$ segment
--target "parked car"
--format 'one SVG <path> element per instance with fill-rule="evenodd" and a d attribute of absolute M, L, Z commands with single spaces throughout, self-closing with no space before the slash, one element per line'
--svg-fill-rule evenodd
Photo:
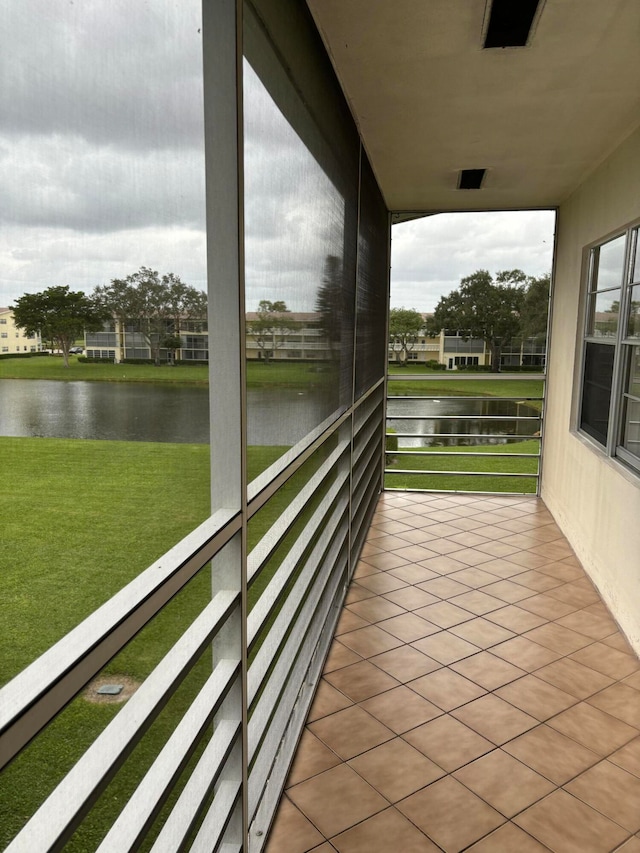
<path fill-rule="evenodd" d="M 69 354 L 83 354 L 84 350 L 85 349 L 81 346 L 74 346 L 69 349 Z"/>

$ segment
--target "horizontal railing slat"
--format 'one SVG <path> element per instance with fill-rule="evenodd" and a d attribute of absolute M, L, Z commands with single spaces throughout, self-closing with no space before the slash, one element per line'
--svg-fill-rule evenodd
<path fill-rule="evenodd" d="M 103 605 L 0 690 L 0 769 L 5 765 L 115 656 L 232 537 L 241 527 L 241 517 L 224 511 L 213 515 Z"/>
<path fill-rule="evenodd" d="M 110 723 L 100 734 L 42 805 L 7 849 L 7 853 L 43 853 L 60 850 L 73 833 L 85 815 L 190 671 L 219 628 L 235 607 L 239 606 L 239 592 L 220 591 L 193 622 Z"/>
<path fill-rule="evenodd" d="M 176 780 L 196 748 L 205 730 L 211 723 L 240 669 L 240 661 L 221 660 L 169 738 L 162 750 L 114 823 L 98 849 L 98 853 L 110 853 L 115 850 L 121 853 L 138 849 L 139 844 L 168 797 Z"/>

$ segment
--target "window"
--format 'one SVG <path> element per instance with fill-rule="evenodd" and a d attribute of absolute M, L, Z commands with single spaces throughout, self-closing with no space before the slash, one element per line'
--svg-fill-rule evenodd
<path fill-rule="evenodd" d="M 2 338 L 6 338 L 8 337 L 8 333 L 6 332 L 2 332 L 1 335 Z"/>
<path fill-rule="evenodd" d="M 635 227 L 591 249 L 589 256 L 583 362 L 582 392 L 579 416 L 579 428 L 604 447 L 609 455 L 617 457 L 640 472 L 640 253 L 638 243 L 640 228 Z"/>
<path fill-rule="evenodd" d="M 0 325 L 6 325 L 7 323 L 7 322 L 6 318 L 0 318 Z"/>

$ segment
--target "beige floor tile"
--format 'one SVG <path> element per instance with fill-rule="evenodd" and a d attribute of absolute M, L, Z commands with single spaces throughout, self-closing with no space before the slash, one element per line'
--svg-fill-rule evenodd
<path fill-rule="evenodd" d="M 396 850 L 405 853 L 438 853 L 439 849 L 418 829 L 394 808 L 390 808 L 370 818 L 332 839 L 333 847 L 340 853 L 389 853 Z"/>
<path fill-rule="evenodd" d="M 564 658 L 536 671 L 536 676 L 573 695 L 580 699 L 584 699 L 612 684 L 614 680 L 569 658 Z"/>
<path fill-rule="evenodd" d="M 607 637 L 603 638 L 601 642 L 627 654 L 635 656 L 635 651 L 621 631 L 618 631 Z"/>
<path fill-rule="evenodd" d="M 458 596 L 450 600 L 450 603 L 463 608 L 476 615 L 483 615 L 489 612 L 494 611 L 504 606 L 504 602 L 480 590 L 473 590 L 469 592 Z"/>
<path fill-rule="evenodd" d="M 430 552 L 429 557 L 432 557 L 436 555 L 448 555 L 463 550 L 464 546 L 450 540 L 450 539 L 441 537 L 429 541 L 428 546 Z M 425 556 L 422 560 L 426 560 L 429 558 Z"/>
<path fill-rule="evenodd" d="M 413 647 L 444 665 L 448 665 L 474 654 L 478 651 L 478 647 L 447 631 L 441 632 L 412 643 Z"/>
<path fill-rule="evenodd" d="M 441 715 L 442 710 L 406 686 L 400 686 L 360 703 L 362 708 L 397 734 L 402 734 L 427 722 Z"/>
<path fill-rule="evenodd" d="M 496 695 L 540 721 L 544 721 L 567 709 L 578 702 L 577 698 L 532 675 L 528 675 L 496 690 Z"/>
<path fill-rule="evenodd" d="M 376 596 L 348 605 L 349 610 L 368 623 L 374 623 L 402 614 L 406 612 L 403 608 L 381 596 Z"/>
<path fill-rule="evenodd" d="M 551 792 L 555 788 L 554 784 L 500 749 L 497 749 L 460 769 L 453 774 L 456 779 L 461 782 L 497 810 L 507 817 L 511 817 Z"/>
<path fill-rule="evenodd" d="M 602 756 L 608 755 L 638 735 L 636 729 L 584 702 L 581 702 L 551 719 L 548 725 Z"/>
<path fill-rule="evenodd" d="M 443 668 L 410 682 L 408 686 L 444 711 L 450 711 L 484 695 L 485 690 L 478 685 L 448 668 Z"/>
<path fill-rule="evenodd" d="M 442 576 L 435 579 L 420 584 L 418 588 L 440 599 L 447 599 L 453 597 L 462 593 L 470 591 L 470 587 L 456 581 L 447 576 Z"/>
<path fill-rule="evenodd" d="M 481 568 L 476 567 L 472 567 L 461 570 L 450 575 L 451 579 L 462 583 L 474 589 L 482 588 L 494 582 L 495 582 L 495 575 L 485 571 Z"/>
<path fill-rule="evenodd" d="M 370 662 L 402 683 L 405 683 L 440 668 L 442 664 L 410 646 L 404 645 L 397 648 L 371 658 Z"/>
<path fill-rule="evenodd" d="M 548 623 L 525 633 L 526 638 L 555 651 L 562 655 L 569 655 L 581 648 L 591 643 L 591 639 L 585 636 L 556 623 Z"/>
<path fill-rule="evenodd" d="M 536 592 L 515 582 L 508 580 L 500 580 L 483 587 L 483 592 L 493 596 L 507 603 L 516 603 L 525 598 L 532 597 Z"/>
<path fill-rule="evenodd" d="M 426 543 L 431 540 L 438 537 L 428 532 L 428 529 L 411 529 L 413 530 L 404 531 L 397 535 L 397 538 L 409 543 L 419 545 Z"/>
<path fill-rule="evenodd" d="M 640 692 L 623 683 L 618 683 L 587 699 L 588 703 L 626 723 L 640 729 Z"/>
<path fill-rule="evenodd" d="M 354 571 L 353 578 L 357 580 L 357 579 L 378 573 L 380 570 L 365 562 L 361 559 L 358 563 Z M 384 553 L 379 547 L 374 553 Z"/>
<path fill-rule="evenodd" d="M 359 702 L 399 685 L 397 680 L 368 661 L 361 661 L 357 663 L 326 674 L 324 679 L 354 702 Z"/>
<path fill-rule="evenodd" d="M 414 612 L 428 621 L 445 629 L 469 620 L 473 618 L 473 614 L 462 608 L 454 605 L 447 601 L 442 601 L 435 604 L 429 605 Z"/>
<path fill-rule="evenodd" d="M 398 605 L 408 611 L 413 611 L 438 601 L 437 597 L 429 594 L 420 589 L 415 586 L 407 586 L 401 589 L 385 593 L 384 597 L 388 600 Z"/>
<path fill-rule="evenodd" d="M 335 636 L 339 636 L 343 633 L 355 630 L 361 627 L 365 627 L 368 623 L 366 620 L 357 615 L 346 607 L 342 611 L 336 627 Z"/>
<path fill-rule="evenodd" d="M 636 738 L 608 757 L 610 761 L 628 771 L 638 777 L 640 777 L 640 738 Z"/>
<path fill-rule="evenodd" d="M 323 678 L 318 687 L 307 719 L 308 723 L 343 709 L 351 705 L 352 701 L 334 687 Z"/>
<path fill-rule="evenodd" d="M 490 541 L 490 538 L 471 531 L 465 531 L 448 537 L 453 541 L 465 547 L 473 547 Z"/>
<path fill-rule="evenodd" d="M 445 770 L 451 772 L 495 748 L 493 744 L 459 721 L 447 714 L 412 730 L 403 736 L 405 740 Z"/>
<path fill-rule="evenodd" d="M 557 853 L 607 853 L 626 840 L 628 833 L 622 828 L 563 790 L 557 790 L 513 819 L 515 823 Z"/>
<path fill-rule="evenodd" d="M 398 804 L 398 809 L 448 853 L 457 853 L 502 824 L 505 818 L 452 777 L 447 777 L 412 795 Z M 464 814 L 464 820 L 459 819 Z"/>
<path fill-rule="evenodd" d="M 403 612 L 402 614 L 378 623 L 379 627 L 401 640 L 405 643 L 409 643 L 440 631 L 440 627 L 431 623 L 414 613 Z"/>
<path fill-rule="evenodd" d="M 557 620 L 559 624 L 583 634 L 595 640 L 599 640 L 615 632 L 617 628 L 615 624 L 610 618 L 586 611 L 588 609 L 582 609 L 574 612 Z"/>
<path fill-rule="evenodd" d="M 523 609 L 519 605 L 525 603 L 529 599 L 525 599 L 517 605 L 509 605 L 501 609 L 492 612 L 485 617 L 495 623 L 516 633 L 523 633 L 541 625 L 548 621 L 545 617 L 542 617 Z"/>
<path fill-rule="evenodd" d="M 511 823 L 507 823 L 468 849 L 468 853 L 548 853 L 549 849 L 538 842 L 518 827 Z"/>
<path fill-rule="evenodd" d="M 264 853 L 281 853 L 285 850 L 289 853 L 305 853 L 324 841 L 323 837 L 313 824 L 303 815 L 286 796 L 281 799 L 276 819 L 269 835 L 269 840 Z"/>
<path fill-rule="evenodd" d="M 493 560 L 495 555 L 486 552 L 475 548 L 469 548 L 455 552 L 456 560 L 463 563 L 468 567 L 482 566 L 484 564 Z M 486 545 L 480 547 L 486 548 L 488 544 L 492 544 L 491 542 Z"/>
<path fill-rule="evenodd" d="M 392 738 L 394 733 L 386 727 L 359 706 L 353 706 L 308 724 L 310 730 L 343 760 L 347 760 Z"/>
<path fill-rule="evenodd" d="M 393 553 L 400 557 L 407 563 L 416 563 L 434 556 L 434 552 L 429 545 L 419 545 L 415 544 L 411 545 L 405 544 L 404 546 L 394 549 Z"/>
<path fill-rule="evenodd" d="M 350 604 L 364 599 L 373 597 L 376 593 L 362 586 L 356 581 L 351 583 L 345 599 L 345 604 Z"/>
<path fill-rule="evenodd" d="M 620 652 L 602 643 L 595 643 L 572 654 L 570 658 L 614 679 L 622 679 L 640 668 L 639 660 L 634 656 Z"/>
<path fill-rule="evenodd" d="M 539 592 L 545 592 L 563 585 L 562 581 L 549 575 L 536 570 L 531 570 L 518 575 L 518 583 L 532 590 Z"/>
<path fill-rule="evenodd" d="M 610 819 L 619 824 L 630 832 L 637 832 L 640 828 L 640 779 L 608 761 L 602 761 L 565 786 L 566 790 Z"/>
<path fill-rule="evenodd" d="M 519 566 L 523 569 L 527 569 L 531 570 L 540 568 L 549 562 L 549 558 L 532 552 L 528 550 L 522 550 L 508 556 L 508 560 L 514 564 Z"/>
<path fill-rule="evenodd" d="M 373 625 L 341 635 L 340 642 L 362 658 L 367 658 L 399 646 L 403 643 L 395 637 L 376 626 Z"/>
<path fill-rule="evenodd" d="M 600 760 L 600 756 L 546 725 L 541 725 L 522 735 L 504 746 L 505 751 L 557 785 L 562 785 Z"/>
<path fill-rule="evenodd" d="M 401 588 L 407 585 L 406 582 L 386 571 L 384 571 L 359 579 L 359 585 L 377 594 L 381 594 L 390 591 Z M 396 558 L 394 554 L 388 554 L 384 555 L 380 555 L 380 560 L 383 556 L 387 557 L 397 559 L 397 566 L 402 565 L 404 561 L 400 558 Z M 377 559 L 375 556 L 368 559 Z M 390 566 L 387 568 L 394 568 Z"/>
<path fill-rule="evenodd" d="M 348 648 L 338 641 L 334 640 L 326 660 L 324 670 L 325 673 L 330 672 L 342 667 L 347 666 L 362 660 L 361 656 L 355 653 L 352 649 Z"/>
<path fill-rule="evenodd" d="M 626 685 L 630 686 L 635 689 L 640 691 L 640 670 L 627 677 L 623 681 Z"/>
<path fill-rule="evenodd" d="M 534 671 L 560 658 L 560 653 L 556 652 L 525 637 L 519 636 L 511 639 L 501 644 L 492 647 L 491 653 L 529 672 Z"/>
<path fill-rule="evenodd" d="M 288 796 L 306 817 L 318 828 L 325 838 L 330 838 L 389 806 L 387 801 L 346 764 L 342 764 L 289 789 Z M 290 849 L 285 846 L 278 849 L 277 853 Z"/>
<path fill-rule="evenodd" d="M 522 566 L 516 563 L 511 559 L 507 560 L 498 558 L 490 561 L 483 564 L 482 570 L 493 575 L 497 578 L 507 579 L 511 578 L 517 580 L 518 575 L 526 571 L 528 567 Z"/>
<path fill-rule="evenodd" d="M 473 701 L 451 712 L 451 715 L 497 745 L 501 745 L 530 729 L 538 725 L 538 720 L 493 694 L 488 694 Z"/>
<path fill-rule="evenodd" d="M 631 838 L 621 846 L 616 849 L 615 853 L 640 853 L 640 836 L 635 836 Z"/>
<path fill-rule="evenodd" d="M 518 604 L 521 608 L 549 620 L 556 620 L 576 610 L 577 606 L 559 600 L 546 593 L 542 593 L 530 598 L 525 599 Z M 363 580 L 365 584 L 374 579 L 375 578 Z"/>
<path fill-rule="evenodd" d="M 484 651 L 450 665 L 453 670 L 476 683 L 487 690 L 493 690 L 525 675 L 525 671 L 495 656 L 490 652 Z"/>
<path fill-rule="evenodd" d="M 390 802 L 394 803 L 422 788 L 445 775 L 441 768 L 401 738 L 395 738 L 349 761 L 349 765 L 373 787 Z"/>
<path fill-rule="evenodd" d="M 568 582 L 584 577 L 584 571 L 580 568 L 568 565 L 564 562 L 551 562 L 540 567 L 539 571 L 553 576 L 563 581 Z"/>
<path fill-rule="evenodd" d="M 419 565 L 435 574 L 442 576 L 467 568 L 466 564 L 446 555 L 441 555 L 421 562 Z"/>
<path fill-rule="evenodd" d="M 404 581 L 408 584 L 417 584 L 432 579 L 439 574 L 419 565 L 405 565 L 389 571 L 388 574 Z"/>
<path fill-rule="evenodd" d="M 576 584 L 568 583 L 547 591 L 550 596 L 567 603 L 573 605 L 575 609 L 581 609 L 594 602 L 599 601 L 598 594 L 592 589 L 585 589 Z"/>
<path fill-rule="evenodd" d="M 499 626 L 480 617 L 473 620 L 461 624 L 450 629 L 450 633 L 468 641 L 483 649 L 491 647 L 507 640 L 514 636 L 513 632 Z"/>
<path fill-rule="evenodd" d="M 290 787 L 341 763 L 341 759 L 327 747 L 309 730 L 305 728 L 298 746 L 295 758 L 288 777 L 286 787 Z"/>

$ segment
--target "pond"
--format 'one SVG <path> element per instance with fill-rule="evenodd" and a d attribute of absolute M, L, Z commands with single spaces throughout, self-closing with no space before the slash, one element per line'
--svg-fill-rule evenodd
<path fill-rule="evenodd" d="M 43 437 L 205 444 L 209 442 L 209 396 L 207 387 L 133 383 L 67 382 L 44 380 L 0 380 L 0 436 Z M 328 415 L 326 395 L 319 391 L 299 392 L 278 388 L 276 393 L 261 389 L 248 389 L 248 442 L 253 445 L 294 445 Z"/>
<path fill-rule="evenodd" d="M 403 448 L 437 446 L 463 446 L 487 444 L 503 444 L 508 442 L 507 435 L 514 434 L 519 438 L 527 438 L 539 434 L 541 426 L 540 413 L 533 407 L 523 402 L 493 400 L 489 398 L 483 400 L 458 398 L 443 399 L 405 400 L 389 398 L 387 412 L 387 425 L 399 434 L 398 446 Z M 530 420 L 514 420 L 514 418 L 533 418 Z M 469 437 L 456 437 L 463 433 Z M 403 435 L 415 433 L 415 437 Z M 486 416 L 490 420 L 482 420 Z"/>

